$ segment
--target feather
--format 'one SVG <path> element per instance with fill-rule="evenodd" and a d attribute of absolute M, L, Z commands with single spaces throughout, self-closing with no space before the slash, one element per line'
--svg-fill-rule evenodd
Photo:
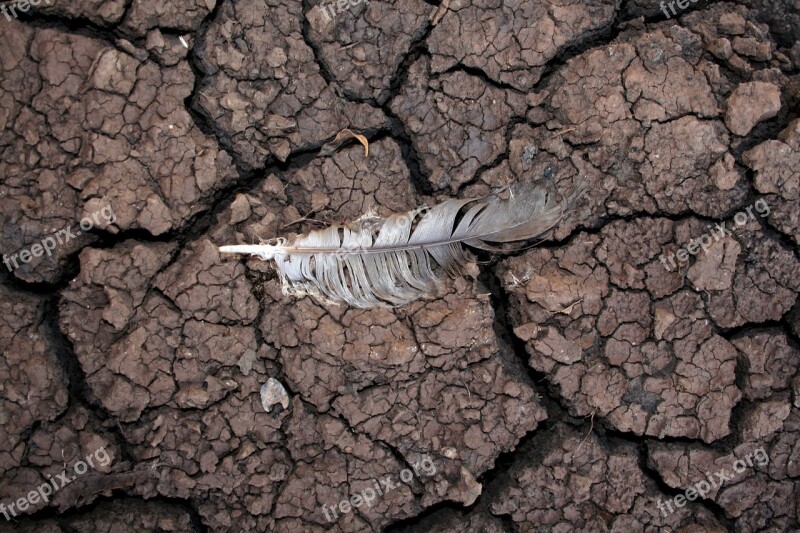
<path fill-rule="evenodd" d="M 353 222 L 343 225 L 335 224 L 325 229 L 298 236 L 291 243 L 280 237 L 272 244 L 220 246 L 218 251 L 225 253 L 247 254 L 274 261 L 283 284 L 284 293 L 298 296 L 311 295 L 321 300 L 336 303 L 344 302 L 355 307 L 397 306 L 436 292 L 440 283 L 439 269 L 452 276 L 462 272 L 462 266 L 470 260 L 464 246 L 495 252 L 507 252 L 524 247 L 526 241 L 540 236 L 555 226 L 585 188 L 580 184 L 563 197 L 558 197 L 541 186 L 528 182 L 510 187 L 507 199 L 501 199 L 498 193 L 482 198 L 450 199 L 429 208 L 425 207 L 383 218 L 368 214 Z"/>

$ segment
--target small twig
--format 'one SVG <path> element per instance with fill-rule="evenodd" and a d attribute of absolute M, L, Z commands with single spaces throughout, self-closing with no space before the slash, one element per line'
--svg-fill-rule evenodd
<path fill-rule="evenodd" d="M 301 218 L 288 223 L 282 226 L 281 229 L 284 229 L 295 224 L 306 221 L 325 225 L 325 222 L 307 218 L 317 211 L 322 208 L 314 208 Z"/>
<path fill-rule="evenodd" d="M 359 42 L 355 42 L 348 45 L 341 46 L 339 50 L 342 51 L 351 48 L 360 44 L 362 44 L 362 41 L 357 41 Z"/>
<path fill-rule="evenodd" d="M 321 147 L 319 154 L 324 156 L 328 156 L 334 153 L 342 147 L 347 140 L 356 139 L 364 148 L 364 157 L 368 157 L 369 153 L 369 141 L 364 135 L 356 133 L 348 128 L 345 128 L 339 132 L 333 140 Z"/>
<path fill-rule="evenodd" d="M 578 300 L 560 310 L 554 312 L 550 312 L 551 316 L 558 313 L 563 313 L 569 315 L 574 307 L 576 305 L 582 302 L 582 298 Z"/>
<path fill-rule="evenodd" d="M 583 444 L 590 436 L 592 432 L 593 428 L 593 421 L 596 410 L 597 409 L 593 410 L 591 414 L 590 425 L 589 431 L 586 436 L 581 442 L 576 450 L 575 454 L 579 451 Z"/>
<path fill-rule="evenodd" d="M 444 0 L 439 7 L 431 16 L 431 25 L 434 26 L 438 25 L 438 24 L 449 9 L 449 5 L 451 2 L 451 0 Z"/>
<path fill-rule="evenodd" d="M 464 383 L 463 379 L 459 378 L 459 379 L 466 390 L 467 390 L 468 394 L 468 401 L 471 402 L 471 393 L 465 382 Z"/>
<path fill-rule="evenodd" d="M 577 130 L 577 128 L 573 127 L 568 129 L 567 129 L 554 133 L 552 137 L 556 137 Z"/>

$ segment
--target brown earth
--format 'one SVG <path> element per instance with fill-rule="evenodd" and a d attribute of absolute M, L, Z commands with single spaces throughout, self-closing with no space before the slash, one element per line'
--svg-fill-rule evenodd
<path fill-rule="evenodd" d="M 312 1 L 258 0 L 75 0 L 54 0 L 0 23 L 0 249 L 11 255 L 109 206 L 116 215 L 0 277 L 0 502 L 7 506 L 101 447 L 111 459 L 8 520 L 0 517 L 0 531 L 709 531 L 791 531 L 800 528 L 800 85 L 800 7 L 790 2 L 691 3 L 668 20 L 655 0 L 526 1 L 413 0 L 354 2 L 338 13 Z M 543 245 L 509 257 L 484 257 L 471 276 L 453 279 L 442 295 L 397 309 L 362 310 L 286 297 L 269 263 L 219 256 L 216 245 L 250 242 L 317 228 L 316 222 L 357 218 L 369 209 L 385 215 L 449 197 L 482 195 L 510 182 L 543 178 L 564 191 L 580 178 L 589 191 Z M 416 467 L 411 480 L 345 512 L 339 502 Z M 289 403 L 264 412 L 259 391 L 270 377 L 285 385 Z M 345 127 L 367 135 L 370 155 L 352 142 L 335 151 L 321 148 Z M 738 463 L 747 466 L 697 498 L 698 483 Z M 436 473 L 417 468 L 429 459 Z M 706 236 L 706 251 L 693 243 Z"/>

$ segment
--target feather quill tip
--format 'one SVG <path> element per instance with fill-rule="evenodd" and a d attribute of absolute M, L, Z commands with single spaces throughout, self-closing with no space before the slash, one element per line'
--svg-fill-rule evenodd
<path fill-rule="evenodd" d="M 218 247 L 218 251 L 221 253 L 242 254 L 254 255 L 264 260 L 269 260 L 274 259 L 275 255 L 279 253 L 284 248 L 280 245 L 270 245 L 260 244 L 258 245 L 227 245 Z"/>

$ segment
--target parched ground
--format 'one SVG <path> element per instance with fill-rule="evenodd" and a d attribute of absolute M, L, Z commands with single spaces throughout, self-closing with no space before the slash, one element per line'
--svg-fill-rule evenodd
<path fill-rule="evenodd" d="M 462 532 L 594 531 L 775 532 L 800 528 L 800 5 L 785 1 L 671 2 L 676 12 L 654 0 L 429 0 L 302 2 L 290 0 L 44 0 L 17 18 L 0 16 L 0 253 L 12 255 L 106 208 L 115 214 L 16 268 L 0 269 L 0 512 L 101 447 L 110 459 L 0 523 L 0 531 L 411 531 Z M 583 179 L 589 190 L 545 243 L 513 256 L 484 258 L 470 275 L 450 281 L 440 296 L 396 309 L 362 310 L 285 297 L 269 263 L 221 256 L 216 247 L 305 232 L 323 222 L 356 218 L 369 209 L 384 215 L 449 198 L 484 195 L 512 181 L 547 179 L 560 191 Z M 266 413 L 260 391 L 274 377 L 287 394 Z M 369 156 L 359 143 L 328 144 L 345 127 L 369 138 Z M 351 496 L 379 492 L 367 503 Z"/>

